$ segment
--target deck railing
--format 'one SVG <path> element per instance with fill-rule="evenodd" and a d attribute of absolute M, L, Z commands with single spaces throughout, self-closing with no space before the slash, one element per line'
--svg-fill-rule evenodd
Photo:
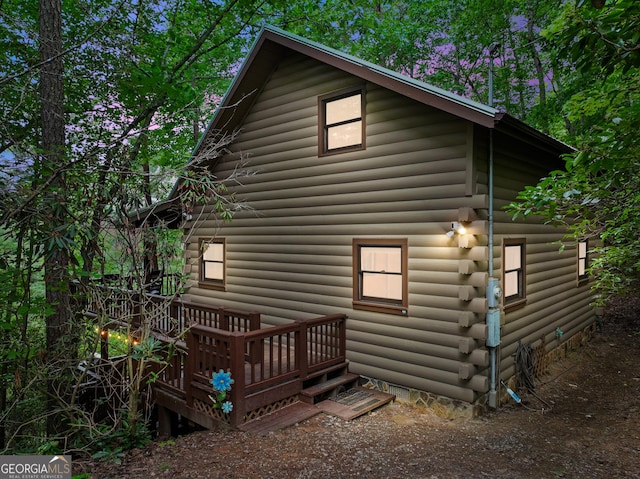
<path fill-rule="evenodd" d="M 254 311 L 246 312 L 228 308 L 183 301 L 179 298 L 172 299 L 164 296 L 140 292 L 108 286 L 98 286 L 93 292 L 87 309 L 90 314 L 101 316 L 102 340 L 101 352 L 104 358 L 108 359 L 108 330 L 128 328 L 135 333 L 143 324 L 147 325 L 152 333 L 160 339 L 164 337 L 173 340 L 182 338 L 187 330 L 194 325 L 202 325 L 227 331 L 245 332 L 261 328 L 261 314 Z"/>
<path fill-rule="evenodd" d="M 346 315 L 339 314 L 310 319 L 303 319 L 279 326 L 261 328 L 261 313 L 220 307 L 108 286 L 100 286 L 95 292 L 88 308 L 90 313 L 103 318 L 101 351 L 103 359 L 108 359 L 108 330 L 126 328 L 134 334 L 142 324 L 147 324 L 154 337 L 162 343 L 163 362 L 153 367 L 156 377 L 154 388 L 164 390 L 193 408 L 236 426 L 248 419 L 256 411 L 296 396 L 307 380 L 327 369 L 346 362 Z M 235 383 L 228 398 L 233 404 L 233 411 L 227 415 L 212 410 L 212 374 L 220 369 L 231 372 Z"/>
<path fill-rule="evenodd" d="M 301 336 L 304 340 L 306 345 L 306 360 L 302 364 L 303 369 L 302 376 L 311 376 L 319 371 L 346 361 L 346 315 L 338 315 L 331 315 L 311 320 L 298 320 L 301 328 Z"/>
<path fill-rule="evenodd" d="M 148 293 L 161 295 L 167 297 L 179 294 L 184 277 L 179 273 L 166 273 L 160 270 L 156 270 L 149 273 L 145 283 L 140 277 L 117 274 L 107 274 L 101 277 L 98 282 L 102 285 L 128 290 L 137 290 L 141 289 Z"/>
<path fill-rule="evenodd" d="M 233 404 L 233 411 L 225 418 L 233 426 L 243 423 L 251 412 L 294 396 L 301 391 L 304 381 L 321 370 L 346 361 L 346 316 L 340 314 L 311 319 L 299 320 L 293 323 L 246 332 L 231 332 L 199 325 L 192 326 L 187 334 L 187 349 L 189 354 L 184 371 L 184 395 L 188 406 L 203 410 L 211 401 L 212 388 L 211 383 L 212 374 L 218 370 L 231 371 L 235 381 L 229 398 Z M 253 351 L 256 355 L 246 355 L 246 351 Z"/>

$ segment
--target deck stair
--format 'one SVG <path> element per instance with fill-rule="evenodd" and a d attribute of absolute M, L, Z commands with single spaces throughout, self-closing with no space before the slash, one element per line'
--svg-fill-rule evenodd
<path fill-rule="evenodd" d="M 298 401 L 290 405 L 263 416 L 244 423 L 237 427 L 242 431 L 255 434 L 263 434 L 293 426 L 318 414 L 323 413 L 346 420 L 353 420 L 389 403 L 395 399 L 394 395 L 358 386 L 354 386 L 347 389 L 340 388 L 340 392 L 332 395 L 328 398 L 314 404 Z M 330 383 L 334 385 L 339 383 L 338 379 L 349 377 L 357 375 L 348 374 L 336 377 L 326 383 L 320 383 L 312 388 L 326 385 Z"/>
<path fill-rule="evenodd" d="M 237 427 L 242 431 L 254 434 L 263 434 L 283 429 L 299 423 L 323 412 L 314 405 L 308 404 L 299 401 L 266 415 L 241 424 Z"/>
<path fill-rule="evenodd" d="M 395 399 L 395 395 L 390 394 L 380 391 L 357 386 L 342 392 L 336 396 L 332 397 L 317 404 L 316 407 L 324 413 L 339 417 L 346 420 L 352 420 L 384 405 L 389 403 Z"/>
<path fill-rule="evenodd" d="M 316 404 L 326 399 L 334 396 L 357 385 L 359 379 L 358 375 L 348 372 L 348 365 L 344 364 L 337 368 L 324 371 L 317 375 L 308 379 L 304 382 L 302 391 L 300 393 L 300 401 L 309 404 Z"/>
<path fill-rule="evenodd" d="M 379 398 L 366 391 L 356 394 L 349 392 L 358 388 L 359 376 L 349 372 L 346 356 L 346 315 L 338 313 L 320 317 L 299 319 L 276 326 L 263 327 L 260 312 L 239 310 L 110 287 L 104 287 L 98 291 L 87 307 L 87 314 L 95 318 L 106 316 L 110 320 L 100 325 L 100 357 L 108 361 L 108 337 L 110 329 L 129 329 L 140 326 L 143 320 L 149 320 L 153 336 L 163 345 L 164 360 L 154 371 L 157 377 L 151 386 L 158 414 L 158 433 L 171 434 L 177 420 L 186 420 L 211 429 L 220 423 L 248 431 L 264 431 L 280 429 L 322 412 L 352 418 L 365 413 L 393 399 L 392 394 Z M 234 384 L 227 397 L 234 407 L 225 414 L 212 403 L 211 375 L 220 370 L 233 372 Z"/>

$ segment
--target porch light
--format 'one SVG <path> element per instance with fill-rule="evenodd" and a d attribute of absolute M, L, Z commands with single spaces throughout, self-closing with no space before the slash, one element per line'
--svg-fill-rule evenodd
<path fill-rule="evenodd" d="M 449 238 L 453 238 L 455 234 L 462 235 L 466 234 L 466 229 L 461 223 L 457 222 L 452 222 L 451 225 L 451 230 L 446 233 L 446 234 Z"/>

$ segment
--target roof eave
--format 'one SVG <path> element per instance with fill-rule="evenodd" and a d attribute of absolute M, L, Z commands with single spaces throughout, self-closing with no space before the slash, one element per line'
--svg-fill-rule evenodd
<path fill-rule="evenodd" d="M 543 142 L 549 147 L 567 153 L 572 151 L 571 147 L 546 135 L 518 120 L 494 108 L 413 79 L 293 34 L 272 26 L 265 26 L 257 37 L 228 89 L 193 151 L 190 162 L 197 157 L 205 139 L 217 130 L 234 131 L 242 122 L 259 90 L 273 70 L 280 59 L 289 51 L 297 52 L 398 93 L 419 102 L 433 107 L 486 128 L 497 129 L 515 135 L 528 135 Z M 170 194 L 167 202 L 176 197 L 180 181 L 179 179 Z"/>
<path fill-rule="evenodd" d="M 298 36 L 272 26 L 265 26 L 256 39 L 248 54 L 192 153 L 191 159 L 196 157 L 206 137 L 212 132 L 218 129 L 232 130 L 240 124 L 252 102 L 246 101 L 247 97 L 256 97 L 255 93 L 262 85 L 280 58 L 289 50 L 300 53 L 335 67 L 353 75 L 404 95 L 412 99 L 488 128 L 494 128 L 498 110 L 483 104 L 470 100 L 399 74 L 379 66 Z M 169 197 L 176 195 L 175 186 Z"/>
<path fill-rule="evenodd" d="M 182 209 L 178 202 L 176 197 L 170 197 L 164 200 L 159 201 L 150 206 L 134 211 L 128 214 L 128 220 L 136 226 L 149 225 L 156 225 L 161 223 L 168 228 L 177 230 L 182 222 Z"/>
<path fill-rule="evenodd" d="M 540 131 L 536 129 L 524 122 L 506 113 L 502 112 L 496 115 L 495 125 L 495 129 L 511 136 L 526 137 L 535 140 L 541 145 L 544 145 L 548 148 L 562 154 L 567 154 L 575 152 L 575 148 Z"/>
<path fill-rule="evenodd" d="M 497 112 L 499 110 L 416 80 L 342 52 L 308 40 L 271 26 L 266 26 L 261 37 L 264 41 L 268 40 L 332 66 L 358 77 L 394 91 L 420 102 L 489 128 L 493 128 Z"/>

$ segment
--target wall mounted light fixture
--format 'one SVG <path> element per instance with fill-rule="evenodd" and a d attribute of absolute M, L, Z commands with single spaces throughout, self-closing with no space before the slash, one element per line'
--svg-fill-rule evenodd
<path fill-rule="evenodd" d="M 455 234 L 462 235 L 466 234 L 466 228 L 461 223 L 457 222 L 452 222 L 451 225 L 451 230 L 446 233 L 446 234 L 449 238 L 453 238 Z"/>

